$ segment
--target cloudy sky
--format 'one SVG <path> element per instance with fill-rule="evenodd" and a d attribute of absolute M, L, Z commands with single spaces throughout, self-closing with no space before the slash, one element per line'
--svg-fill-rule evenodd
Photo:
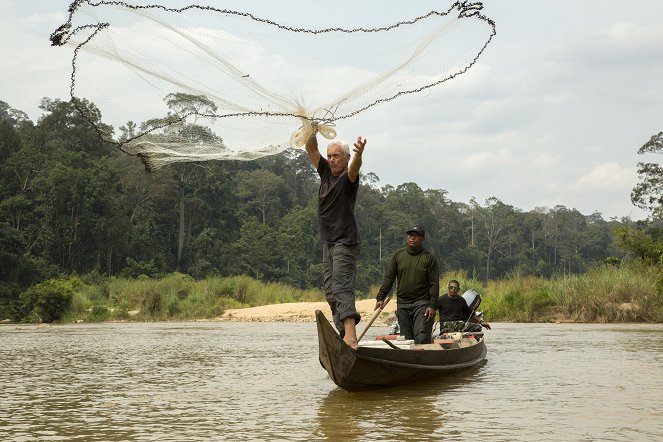
<path fill-rule="evenodd" d="M 382 185 L 415 182 L 422 188 L 445 189 L 453 201 L 467 202 L 473 197 L 480 202 L 493 196 L 522 210 L 559 205 L 574 208 L 587 215 L 599 211 L 605 219 L 616 217 L 644 218 L 645 214 L 630 203 L 630 191 L 637 181 L 637 161 L 660 161 L 660 156 L 641 156 L 635 151 L 663 128 L 663 4 L 661 0 L 484 0 L 484 14 L 497 22 L 497 35 L 479 61 L 468 73 L 424 93 L 404 97 L 374 108 L 338 125 L 337 131 L 348 140 L 360 134 L 368 138 L 362 171 L 376 173 Z M 0 99 L 37 120 L 42 113 L 38 107 L 41 97 L 69 99 L 69 77 L 71 73 L 71 47 L 52 48 L 48 38 L 53 29 L 66 21 L 69 0 L 0 0 Z M 402 20 L 439 6 L 440 0 L 403 1 L 403 9 L 347 11 L 342 1 L 330 9 L 327 2 L 305 2 L 303 11 L 294 0 L 212 0 L 195 2 L 244 11 L 306 27 L 313 15 L 331 24 L 345 27 Z M 297 14 L 307 14 L 308 23 L 301 23 Z M 167 4 L 184 5 L 187 1 L 167 0 Z"/>

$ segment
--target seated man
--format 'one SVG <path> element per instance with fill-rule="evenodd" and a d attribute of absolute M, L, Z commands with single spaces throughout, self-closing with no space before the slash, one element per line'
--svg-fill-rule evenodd
<path fill-rule="evenodd" d="M 463 297 L 459 295 L 460 285 L 456 279 L 449 281 L 447 294 L 440 297 L 438 302 L 440 329 L 440 334 L 452 332 L 463 332 L 467 331 L 476 332 L 481 331 L 481 326 L 491 329 L 490 325 L 479 318 L 470 308 Z"/>

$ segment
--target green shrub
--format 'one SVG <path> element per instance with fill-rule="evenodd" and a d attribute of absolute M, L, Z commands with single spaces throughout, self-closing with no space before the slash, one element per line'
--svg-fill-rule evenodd
<path fill-rule="evenodd" d="M 149 261 L 137 261 L 131 258 L 132 257 L 127 257 L 125 261 L 126 261 L 126 265 L 120 274 L 121 277 L 128 278 L 139 278 L 140 276 L 155 277 L 159 276 L 159 270 L 153 259 Z"/>
<path fill-rule="evenodd" d="M 109 310 L 111 319 L 120 320 L 125 321 L 130 319 L 129 309 L 130 311 L 133 306 L 126 301 L 122 301 L 114 308 Z"/>
<path fill-rule="evenodd" d="M 181 310 L 180 305 L 180 299 L 179 292 L 173 294 L 168 294 L 162 298 L 163 300 L 162 313 L 168 318 L 172 318 L 176 317 L 180 314 Z"/>
<path fill-rule="evenodd" d="M 5 281 L 0 281 L 0 320 L 10 319 L 16 321 L 20 320 L 22 316 L 20 312 L 20 304 L 18 301 L 20 293 L 20 286 L 16 283 Z"/>
<path fill-rule="evenodd" d="M 35 316 L 41 322 L 50 323 L 61 319 L 71 306 L 71 302 L 76 290 L 82 287 L 82 283 L 78 278 L 58 279 L 51 279 L 30 287 L 20 295 L 21 308 L 25 314 L 24 320 L 29 321 L 33 321 Z"/>
<path fill-rule="evenodd" d="M 88 315 L 88 311 L 90 304 L 89 298 L 81 290 L 77 290 L 72 294 L 71 301 L 67 310 L 66 314 L 62 316 L 62 321 L 74 321 L 78 319 L 82 319 L 84 316 Z"/>
<path fill-rule="evenodd" d="M 156 316 L 160 313 L 161 309 L 161 292 L 154 290 L 146 293 L 142 301 L 141 306 L 141 314 L 144 316 Z"/>
<path fill-rule="evenodd" d="M 656 268 L 639 265 L 620 265 L 604 264 L 590 269 L 582 275 L 557 276 L 549 279 L 514 275 L 507 279 L 491 281 L 486 291 L 488 295 L 482 305 L 488 320 L 537 322 L 558 321 L 601 322 L 660 322 L 663 318 L 663 295 L 657 293 L 654 287 L 654 282 L 660 273 Z"/>
<path fill-rule="evenodd" d="M 72 321 L 84 319 L 88 321 L 123 320 L 148 320 L 212 318 L 221 315 L 227 309 L 289 302 L 312 301 L 324 301 L 322 290 L 302 290 L 283 283 L 264 283 L 248 276 L 211 277 L 198 281 L 185 274 L 173 273 L 157 279 L 143 276 L 133 279 L 107 278 L 97 274 L 90 274 L 83 277 L 87 284 L 76 278 L 62 278 L 49 280 L 25 290 L 13 307 L 5 307 L 5 311 L 19 311 L 14 317 L 28 321 Z M 663 322 L 663 273 L 660 268 L 633 264 L 604 264 L 588 270 L 585 274 L 545 278 L 515 273 L 502 280 L 493 280 L 486 284 L 460 270 L 447 272 L 440 277 L 440 292 L 445 294 L 448 281 L 454 278 L 461 283 L 462 292 L 472 289 L 481 294 L 483 301 L 480 308 L 488 321 L 542 322 L 555 321 L 616 322 Z M 379 288 L 378 284 L 369 288 L 369 297 L 373 299 Z M 133 310 L 139 310 L 139 315 L 129 314 Z"/>
<path fill-rule="evenodd" d="M 106 306 L 100 305 L 94 305 L 91 309 L 88 316 L 88 321 L 93 322 L 102 322 L 108 320 L 110 316 L 110 311 Z"/>

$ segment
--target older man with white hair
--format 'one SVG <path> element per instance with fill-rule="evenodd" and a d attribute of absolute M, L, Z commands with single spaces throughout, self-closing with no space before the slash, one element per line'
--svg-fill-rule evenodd
<path fill-rule="evenodd" d="M 356 309 L 354 292 L 360 243 L 359 232 L 354 210 L 359 184 L 359 172 L 362 162 L 362 154 L 367 141 L 360 136 L 354 144 L 354 155 L 351 156 L 348 144 L 341 140 L 335 139 L 328 144 L 326 159 L 318 151 L 317 134 L 315 130 L 306 143 L 306 150 L 321 179 L 318 197 L 318 215 L 321 239 L 323 244 L 323 266 L 325 295 L 331 309 L 334 323 L 345 343 L 354 349 L 358 347 L 356 325 L 361 318 Z"/>

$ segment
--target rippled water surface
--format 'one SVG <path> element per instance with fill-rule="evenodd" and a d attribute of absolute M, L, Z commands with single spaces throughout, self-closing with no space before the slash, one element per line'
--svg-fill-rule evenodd
<path fill-rule="evenodd" d="M 663 440 L 663 325 L 496 324 L 487 336 L 488 356 L 485 362 L 467 372 L 431 382 L 371 392 L 347 393 L 334 385 L 318 362 L 316 329 L 313 323 L 145 323 L 137 324 L 64 325 L 39 328 L 34 325 L 0 325 L 0 441 L 65 440 L 333 440 L 481 440 L 492 441 L 537 440 L 630 441 Z M 368 334 L 385 333 L 385 328 L 374 328 Z"/>

